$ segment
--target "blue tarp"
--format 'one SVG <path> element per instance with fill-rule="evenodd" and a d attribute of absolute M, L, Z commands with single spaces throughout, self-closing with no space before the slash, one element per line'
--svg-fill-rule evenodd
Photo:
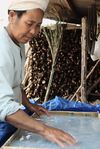
<path fill-rule="evenodd" d="M 6 139 L 10 139 L 8 138 L 18 129 L 8 123 L 6 122 L 4 122 L 0 121 L 0 147 L 8 140 Z"/>
<path fill-rule="evenodd" d="M 42 106 L 46 108 L 50 111 L 54 111 L 52 110 L 57 111 L 70 111 L 85 112 L 100 112 L 100 104 L 93 105 L 77 101 L 73 101 L 73 100 L 66 99 L 56 96 L 55 97 L 55 98 L 46 102 L 47 103 L 42 104 Z"/>

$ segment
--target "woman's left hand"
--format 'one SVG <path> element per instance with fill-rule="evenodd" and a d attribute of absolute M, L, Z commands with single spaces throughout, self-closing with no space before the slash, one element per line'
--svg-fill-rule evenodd
<path fill-rule="evenodd" d="M 41 106 L 35 104 L 31 104 L 29 108 L 31 112 L 35 112 L 38 116 L 45 115 L 49 116 L 50 115 L 47 109 L 46 109 Z"/>
<path fill-rule="evenodd" d="M 50 116 L 50 115 L 47 109 L 43 108 L 43 107 L 36 104 L 29 103 L 31 102 L 28 100 L 26 95 L 24 91 L 22 89 L 22 104 L 28 108 L 31 112 L 35 112 L 38 116 L 45 114 L 45 115 Z"/>

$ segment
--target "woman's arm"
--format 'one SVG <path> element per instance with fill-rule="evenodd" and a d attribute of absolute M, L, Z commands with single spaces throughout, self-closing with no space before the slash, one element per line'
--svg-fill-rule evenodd
<path fill-rule="evenodd" d="M 29 116 L 22 110 L 19 110 L 13 114 L 10 115 L 6 117 L 6 121 L 18 128 L 20 128 L 30 131 L 40 133 L 42 132 L 44 128 L 42 127 L 45 126 L 41 123 L 38 123 L 39 122 L 38 121 Z M 37 128 L 37 123 L 38 125 L 38 126 Z"/>

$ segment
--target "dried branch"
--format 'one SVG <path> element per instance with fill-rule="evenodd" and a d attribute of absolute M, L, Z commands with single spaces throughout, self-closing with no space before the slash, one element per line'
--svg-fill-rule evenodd
<path fill-rule="evenodd" d="M 87 92 L 87 97 L 91 92 L 98 84 L 99 82 L 100 84 L 100 78 L 98 78 L 93 85 L 89 88 Z"/>
<path fill-rule="evenodd" d="M 45 96 L 44 101 L 45 102 L 46 102 L 49 96 L 50 88 L 52 84 L 53 78 L 54 75 L 56 62 L 58 50 L 59 50 L 61 42 L 63 30 L 60 20 L 60 18 L 55 8 L 55 12 L 54 14 L 56 15 L 57 21 L 55 25 L 55 29 L 53 31 L 52 29 L 47 27 L 45 28 L 43 28 L 45 36 L 46 36 L 48 42 L 52 57 L 52 66 L 49 80 Z"/>
<path fill-rule="evenodd" d="M 99 64 L 100 60 L 98 60 L 89 73 L 86 78 L 86 80 L 89 78 L 94 71 L 97 65 Z M 81 88 L 81 84 L 74 94 L 70 100 L 73 100 L 76 95 L 77 95 Z"/>

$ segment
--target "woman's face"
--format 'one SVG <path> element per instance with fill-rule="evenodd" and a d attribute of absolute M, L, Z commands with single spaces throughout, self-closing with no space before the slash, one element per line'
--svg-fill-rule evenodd
<path fill-rule="evenodd" d="M 9 24 L 10 34 L 14 40 L 15 40 L 19 43 L 27 43 L 29 41 L 39 33 L 40 29 L 40 28 L 44 14 L 45 13 L 41 10 L 39 9 L 35 9 L 33 10 L 29 10 L 25 12 L 27 13 L 22 13 L 24 14 L 20 17 L 17 16 L 16 12 L 12 11 L 10 11 L 9 16 Z"/>

